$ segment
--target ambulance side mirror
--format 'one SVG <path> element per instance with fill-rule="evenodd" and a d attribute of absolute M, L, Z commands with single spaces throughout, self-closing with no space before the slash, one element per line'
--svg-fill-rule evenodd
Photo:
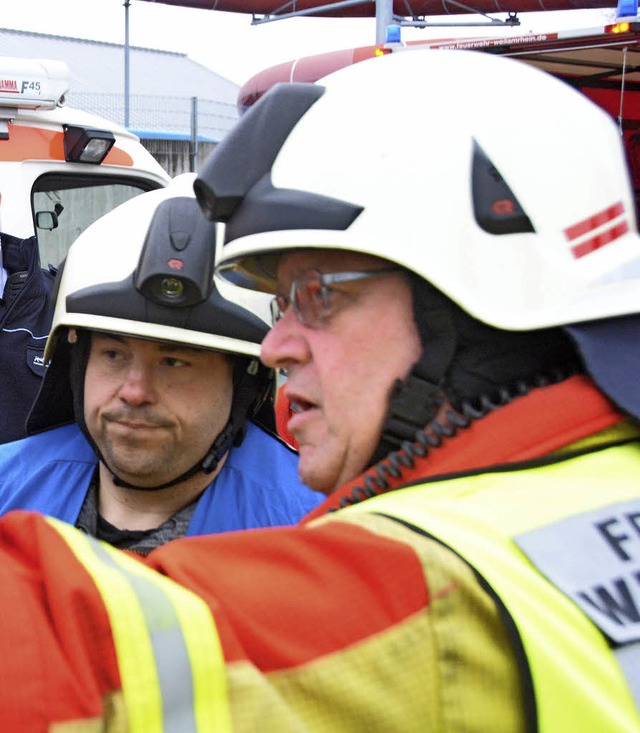
<path fill-rule="evenodd" d="M 57 214 L 52 211 L 38 211 L 35 215 L 35 220 L 36 228 L 38 229 L 50 231 L 58 227 L 59 223 Z"/>

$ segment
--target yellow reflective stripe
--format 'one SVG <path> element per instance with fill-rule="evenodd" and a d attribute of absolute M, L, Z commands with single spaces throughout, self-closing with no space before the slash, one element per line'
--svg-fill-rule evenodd
<path fill-rule="evenodd" d="M 69 525 L 50 519 L 50 521 L 65 539 L 94 581 L 101 595 L 109 617 L 117 655 L 125 704 L 131 733 L 145 730 L 151 733 L 162 732 L 162 705 L 153 652 L 144 615 L 136 594 L 127 578 L 115 568 L 107 566 L 96 556 L 88 537 Z"/>
<path fill-rule="evenodd" d="M 214 731 L 224 733 L 232 730 L 226 688 L 225 665 L 220 643 L 212 616 L 206 604 L 198 596 L 115 549 L 81 533 L 69 525 L 50 519 L 50 523 L 59 531 L 93 579 L 101 595 L 110 619 L 119 666 L 130 733 L 186 733 L 190 731 Z"/>

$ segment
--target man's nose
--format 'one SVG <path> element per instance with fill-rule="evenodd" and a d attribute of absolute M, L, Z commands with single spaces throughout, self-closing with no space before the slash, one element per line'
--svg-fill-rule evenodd
<path fill-rule="evenodd" d="M 292 307 L 284 312 L 282 316 L 269 331 L 263 340 L 261 346 L 261 359 L 266 366 L 273 368 L 287 369 L 292 363 L 302 363 L 310 358 L 309 345 L 304 333 L 305 329 L 296 316 Z"/>
<path fill-rule="evenodd" d="M 155 401 L 156 397 L 156 391 L 152 368 L 139 360 L 134 360 L 129 366 L 124 375 L 122 383 L 119 390 L 119 397 L 127 403 L 136 405 L 149 403 Z"/>

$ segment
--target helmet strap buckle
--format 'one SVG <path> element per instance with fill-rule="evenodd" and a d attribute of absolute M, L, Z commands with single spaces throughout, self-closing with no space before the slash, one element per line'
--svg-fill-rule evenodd
<path fill-rule="evenodd" d="M 390 399 L 389 411 L 382 432 L 382 436 L 371 462 L 373 464 L 384 458 L 393 450 L 399 449 L 404 441 L 414 441 L 415 433 L 424 428 L 436 415 L 444 401 L 445 397 L 440 386 L 430 381 L 421 373 L 419 361 L 405 380 L 397 379 L 394 383 Z"/>
<path fill-rule="evenodd" d="M 232 422 L 230 420 L 216 439 L 201 464 L 201 470 L 206 474 L 214 472 L 217 468 L 220 462 L 229 450 L 232 444 L 234 431 Z"/>

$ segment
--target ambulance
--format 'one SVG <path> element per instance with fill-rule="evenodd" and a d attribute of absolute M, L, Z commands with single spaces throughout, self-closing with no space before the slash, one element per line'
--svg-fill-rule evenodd
<path fill-rule="evenodd" d="M 119 204 L 141 193 L 168 185 L 169 176 L 142 144 L 137 136 L 111 121 L 67 106 L 66 100 L 70 87 L 70 72 L 66 63 L 56 60 L 30 59 L 0 57 L 0 231 L 23 238 L 37 234 L 42 267 L 58 267 L 74 239 L 95 220 Z M 104 257 L 109 257 L 109 248 L 106 242 Z"/>

